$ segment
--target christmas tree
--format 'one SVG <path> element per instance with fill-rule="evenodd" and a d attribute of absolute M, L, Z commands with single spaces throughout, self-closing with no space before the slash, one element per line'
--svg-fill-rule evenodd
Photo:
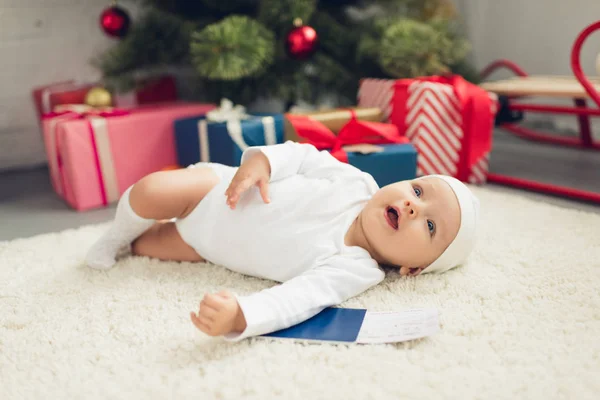
<path fill-rule="evenodd" d="M 364 77 L 387 78 L 400 78 L 453 72 L 473 81 L 476 76 L 466 60 L 469 47 L 461 32 L 459 18 L 450 0 L 373 0 L 369 1 L 281 0 L 139 0 L 144 14 L 133 23 L 128 33 L 120 42 L 96 59 L 94 63 L 103 73 L 106 81 L 127 89 L 136 72 L 170 66 L 187 68 L 192 71 L 198 99 L 216 102 L 225 96 L 237 103 L 248 104 L 260 97 L 273 97 L 281 99 L 290 105 L 300 100 L 316 103 L 325 95 L 334 93 L 341 105 L 354 103 L 360 79 Z"/>

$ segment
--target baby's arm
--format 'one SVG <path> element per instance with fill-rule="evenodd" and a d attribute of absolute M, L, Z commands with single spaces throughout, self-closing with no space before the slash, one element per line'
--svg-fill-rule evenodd
<path fill-rule="evenodd" d="M 192 319 L 197 327 L 212 336 L 224 335 L 227 340 L 237 341 L 247 337 L 265 334 L 292 326 L 312 317 L 328 306 L 333 306 L 361 293 L 383 280 L 384 274 L 378 267 L 374 260 L 366 259 L 359 260 L 341 256 L 335 256 L 322 265 L 312 269 L 282 284 L 248 296 L 237 296 L 237 306 L 230 301 L 231 311 L 224 311 L 217 313 L 210 312 L 216 330 L 208 331 L 197 323 L 195 315 Z M 237 324 L 235 315 L 239 315 L 238 306 L 241 311 Z M 200 304 L 200 316 L 205 305 Z"/>

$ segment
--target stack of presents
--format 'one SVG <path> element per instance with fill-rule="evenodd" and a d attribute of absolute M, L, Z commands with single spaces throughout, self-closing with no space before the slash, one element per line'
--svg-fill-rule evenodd
<path fill-rule="evenodd" d="M 437 76 L 398 80 L 362 79 L 355 107 L 279 114 L 247 114 L 244 108 L 225 100 L 219 105 L 179 101 L 172 77 L 157 78 L 150 86 L 115 100 L 113 106 L 100 108 L 87 106 L 84 100 L 92 85 L 69 82 L 36 88 L 33 95 L 38 110 L 53 188 L 72 208 L 80 211 L 106 206 L 115 202 L 127 188 L 146 175 L 156 171 L 184 167 L 199 162 L 214 162 L 234 166 L 239 165 L 242 153 L 249 146 L 275 145 L 289 140 L 312 144 L 320 150 L 328 151 L 339 160 L 350 164 L 372 175 L 380 186 L 429 174 L 451 175 L 467 183 L 481 184 L 486 181 L 497 102 L 493 95 L 457 76 Z"/>

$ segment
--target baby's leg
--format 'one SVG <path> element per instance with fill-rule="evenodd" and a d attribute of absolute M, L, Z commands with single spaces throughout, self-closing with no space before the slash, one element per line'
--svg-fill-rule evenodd
<path fill-rule="evenodd" d="M 169 171 L 161 171 L 148 175 L 127 190 L 120 199 L 113 224 L 107 233 L 96 242 L 86 257 L 86 263 L 91 267 L 99 269 L 108 269 L 114 265 L 116 256 L 120 249 L 130 244 L 160 220 L 186 217 L 202 199 L 219 181 L 219 177 L 209 167 L 200 167 Z M 177 258 L 178 252 L 170 253 L 160 252 L 162 256 L 171 256 L 175 259 L 185 260 L 198 259 L 190 253 L 191 248 L 185 244 L 174 228 L 170 228 L 157 226 L 149 231 L 147 235 L 143 236 L 134 247 L 135 254 L 154 256 L 155 246 L 165 246 L 170 247 L 174 250 L 183 249 L 182 257 Z"/>
<path fill-rule="evenodd" d="M 197 167 L 177 170 L 155 172 L 143 178 L 132 187 L 130 197 L 131 207 L 136 214 L 143 218 L 157 220 L 168 220 L 174 218 L 183 218 L 189 214 L 212 188 L 219 182 L 219 177 L 210 167 Z"/>
<path fill-rule="evenodd" d="M 132 253 L 136 255 L 146 256 L 163 260 L 185 261 L 196 262 L 204 260 L 197 252 L 182 239 L 174 222 L 168 222 L 164 223 L 157 223 L 132 242 Z"/>

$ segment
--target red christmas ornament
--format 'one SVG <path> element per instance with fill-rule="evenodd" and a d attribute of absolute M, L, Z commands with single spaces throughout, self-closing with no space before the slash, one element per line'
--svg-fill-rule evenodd
<path fill-rule="evenodd" d="M 286 38 L 286 51 L 289 57 L 298 60 L 303 60 L 312 56 L 317 49 L 318 45 L 318 35 L 314 28 L 302 24 L 301 20 L 296 20 L 294 24 L 296 27 L 289 32 Z"/>
<path fill-rule="evenodd" d="M 117 5 L 113 5 L 113 6 L 106 8 L 102 13 L 100 17 L 100 24 L 104 32 L 108 35 L 114 37 L 123 38 L 128 32 L 130 25 L 130 18 L 128 12 Z"/>

